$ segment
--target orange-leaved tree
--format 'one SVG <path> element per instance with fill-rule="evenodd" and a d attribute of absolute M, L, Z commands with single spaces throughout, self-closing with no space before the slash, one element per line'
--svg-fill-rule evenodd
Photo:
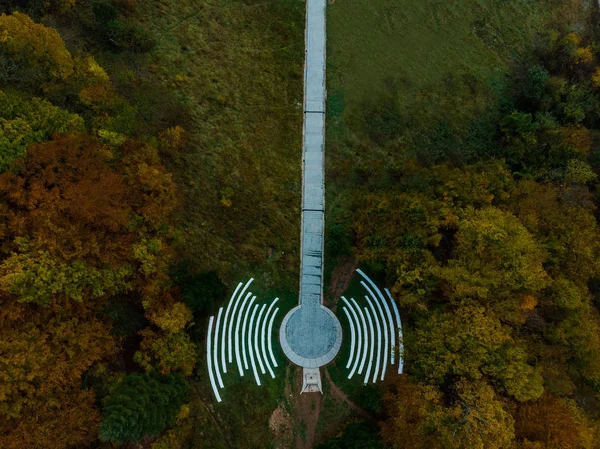
<path fill-rule="evenodd" d="M 95 363 L 114 353 L 116 349 L 114 339 L 110 336 L 108 324 L 99 319 L 97 307 L 71 301 L 66 298 L 56 298 L 47 307 L 17 302 L 16 298 L 2 296 L 0 300 L 2 307 L 0 314 L 0 447 L 7 448 L 42 447 L 61 449 L 88 442 L 93 439 L 99 416 L 94 407 L 94 392 L 80 390 L 82 374 Z"/>
<path fill-rule="evenodd" d="M 84 133 L 62 137 L 32 147 L 17 173 L 9 172 L 0 175 L 0 195 L 6 203 L 7 211 L 5 221 L 4 250 L 8 257 L 0 264 L 0 290 L 19 296 L 22 301 L 46 304 L 55 294 L 64 294 L 80 302 L 83 297 L 101 297 L 142 286 L 147 287 L 146 278 L 159 277 L 161 285 L 166 282 L 164 275 L 170 255 L 170 250 L 159 234 L 159 229 L 166 221 L 175 201 L 173 183 L 159 166 L 153 166 L 147 158 L 126 155 L 121 162 L 121 170 L 115 168 L 119 162 L 116 153 Z M 145 265 L 149 256 L 156 259 L 157 268 L 149 271 Z M 147 250 L 147 257 L 141 258 L 139 248 L 142 244 Z"/>
<path fill-rule="evenodd" d="M 515 424 L 516 436 L 519 443 L 519 448 L 528 449 L 591 449 L 596 447 L 597 431 L 573 401 L 553 396 L 546 392 L 538 401 L 521 404 L 518 408 L 515 415 Z"/>

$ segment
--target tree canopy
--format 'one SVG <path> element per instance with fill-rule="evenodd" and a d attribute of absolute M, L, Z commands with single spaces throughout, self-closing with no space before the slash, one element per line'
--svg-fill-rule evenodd
<path fill-rule="evenodd" d="M 137 109 L 117 93 L 105 70 L 89 55 L 79 52 L 75 57 L 55 29 L 34 21 L 24 13 L 0 14 L 0 305 L 0 446 L 8 448 L 43 447 L 62 449 L 86 446 L 101 436 L 118 441 L 132 440 L 155 434 L 174 423 L 174 418 L 186 395 L 187 384 L 181 373 L 190 376 L 196 365 L 196 347 L 184 330 L 193 317 L 168 276 L 174 253 L 170 245 L 176 233 L 169 220 L 179 201 L 172 175 L 161 164 L 158 146 L 178 151 L 185 131 L 180 127 L 155 130 L 155 135 L 134 135 Z M 113 331 L 113 327 L 132 316 L 136 316 L 135 332 L 143 326 L 138 369 L 152 372 L 158 367 L 167 377 L 150 374 L 128 376 L 120 383 L 120 364 L 133 363 L 133 352 L 126 361 L 122 348 L 131 335 Z M 45 6 L 65 14 L 75 2 L 56 1 Z M 117 424 L 123 418 L 133 425 L 120 431 Z M 126 399 L 139 389 L 143 402 Z M 101 399 L 105 402 L 104 419 L 96 406 Z"/>

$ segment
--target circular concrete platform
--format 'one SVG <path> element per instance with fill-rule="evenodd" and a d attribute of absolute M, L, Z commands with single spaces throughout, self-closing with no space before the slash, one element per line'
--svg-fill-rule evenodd
<path fill-rule="evenodd" d="M 342 330 L 340 322 L 331 310 L 319 304 L 306 304 L 295 307 L 283 319 L 280 330 L 280 343 L 285 354 L 291 362 L 305 368 L 317 368 L 325 365 L 333 360 L 339 351 L 342 341 Z"/>

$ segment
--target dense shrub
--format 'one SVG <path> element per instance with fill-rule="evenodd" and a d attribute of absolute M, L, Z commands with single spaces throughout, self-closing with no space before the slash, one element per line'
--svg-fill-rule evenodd
<path fill-rule="evenodd" d="M 155 47 L 156 43 L 154 39 L 147 30 L 136 24 L 123 19 L 115 7 L 110 3 L 103 1 L 98 1 L 93 4 L 93 13 L 95 21 L 94 26 L 96 32 L 105 45 L 116 51 L 130 51 L 136 53 L 142 53 L 149 52 Z"/>
<path fill-rule="evenodd" d="M 120 384 L 105 398 L 102 410 L 103 418 L 100 427 L 100 439 L 104 441 L 115 441 L 121 443 L 128 441 L 137 441 L 146 436 L 154 436 L 174 424 L 177 414 L 185 399 L 189 386 L 181 374 L 161 376 L 155 372 L 142 374 L 136 373 L 126 376 Z"/>
<path fill-rule="evenodd" d="M 218 276 L 216 272 L 213 271 L 201 273 L 195 273 L 187 263 L 182 263 L 176 267 L 171 277 L 175 283 L 182 291 L 182 300 L 191 308 L 194 313 L 198 315 L 212 308 L 215 302 L 223 299 L 226 293 L 226 287 Z"/>

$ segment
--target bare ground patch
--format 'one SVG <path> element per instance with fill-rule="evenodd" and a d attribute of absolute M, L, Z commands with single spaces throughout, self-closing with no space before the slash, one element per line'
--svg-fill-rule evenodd
<path fill-rule="evenodd" d="M 289 449 L 293 447 L 293 424 L 292 419 L 288 412 L 286 411 L 284 403 L 280 403 L 278 407 L 273 412 L 269 420 L 269 427 L 274 435 L 277 449 Z"/>
<path fill-rule="evenodd" d="M 302 383 L 302 368 L 296 366 L 293 378 L 294 385 L 293 388 L 295 397 L 293 407 L 297 429 L 295 449 L 312 449 L 315 444 L 317 429 L 317 425 L 321 411 L 322 405 L 322 395 L 319 393 L 314 393 L 298 394 Z"/>
<path fill-rule="evenodd" d="M 353 277 L 355 271 L 358 267 L 358 261 L 352 257 L 348 256 L 349 257 L 340 258 L 339 263 L 333 271 L 331 275 L 330 286 L 332 304 L 329 305 L 335 313 L 335 308 L 342 294 L 348 287 Z"/>

